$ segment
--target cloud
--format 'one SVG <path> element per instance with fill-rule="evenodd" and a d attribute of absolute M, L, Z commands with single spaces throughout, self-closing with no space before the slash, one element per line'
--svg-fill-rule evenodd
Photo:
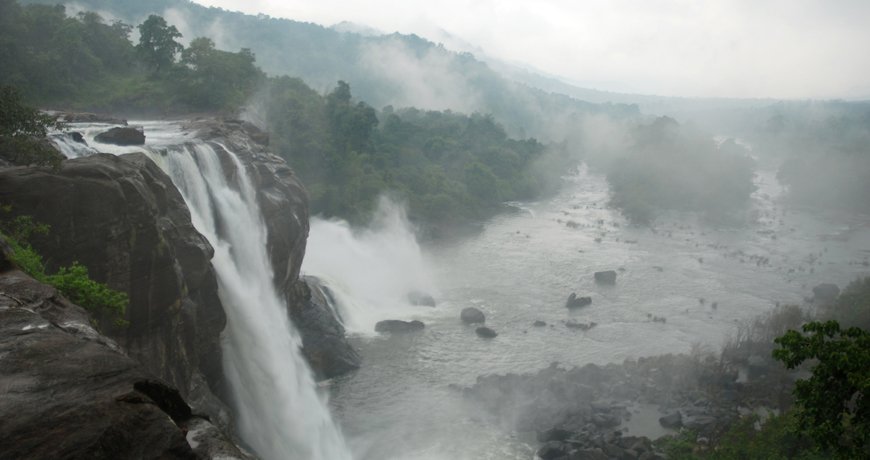
<path fill-rule="evenodd" d="M 487 54 L 508 61 L 526 63 L 551 74 L 560 75 L 582 85 L 605 90 L 667 95 L 811 98 L 870 96 L 870 58 L 865 45 L 870 42 L 870 31 L 864 24 L 870 13 L 870 2 L 857 0 L 832 2 L 823 0 L 739 0 L 727 1 L 651 0 L 640 2 L 625 0 L 552 0 L 542 1 L 498 0 L 443 0 L 439 2 L 372 0 L 366 2 L 279 0 L 204 0 L 200 3 L 253 13 L 262 13 L 328 25 L 347 20 L 391 32 L 413 33 L 437 39 L 444 31 L 485 50 Z"/>

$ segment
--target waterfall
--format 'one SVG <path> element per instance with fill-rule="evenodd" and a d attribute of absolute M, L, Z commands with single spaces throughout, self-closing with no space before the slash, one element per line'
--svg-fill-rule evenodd
<path fill-rule="evenodd" d="M 409 296 L 414 291 L 434 294 L 434 283 L 421 249 L 401 206 L 385 198 L 381 198 L 372 222 L 367 229 L 354 230 L 346 221 L 311 218 L 311 229 L 302 270 L 303 274 L 317 277 L 334 295 L 337 310 L 346 329 L 350 332 L 360 334 L 372 334 L 377 321 L 388 319 L 404 319 L 433 313 L 434 309 L 411 306 Z"/>
<path fill-rule="evenodd" d="M 219 155 L 211 145 L 177 136 L 175 145 L 170 142 L 171 132 L 163 132 L 164 153 L 148 148 L 120 148 L 90 141 L 91 147 L 75 143 L 66 136 L 57 136 L 53 139 L 65 155 L 76 157 L 91 154 L 99 150 L 117 154 L 143 150 L 172 180 L 181 193 L 190 211 L 194 227 L 209 240 L 215 251 L 212 263 L 218 278 L 219 294 L 227 315 L 227 326 L 222 338 L 224 372 L 230 387 L 240 437 L 263 458 L 274 460 L 297 459 L 326 460 L 348 460 L 352 457 L 339 430 L 333 422 L 325 401 L 318 395 L 312 374 L 300 351 L 301 339 L 288 317 L 284 300 L 273 284 L 273 271 L 267 249 L 267 230 L 263 222 L 253 185 L 244 166 L 233 152 L 221 146 L 233 165 L 238 183 L 229 184 Z"/>
<path fill-rule="evenodd" d="M 151 153 L 151 157 L 172 179 L 181 192 L 191 212 L 193 224 L 214 246 L 215 254 L 212 262 L 218 277 L 220 293 L 228 318 L 223 345 L 225 374 L 230 384 L 240 435 L 261 456 L 268 459 L 342 460 L 351 458 L 341 434 L 334 425 L 325 402 L 318 396 L 312 374 L 300 352 L 301 338 L 288 319 L 284 300 L 274 287 L 273 272 L 267 250 L 267 231 L 261 216 L 255 191 L 245 168 L 233 153 L 225 149 L 237 172 L 238 182 L 235 188 L 228 184 L 217 152 L 209 144 L 198 143 L 164 155 Z"/>

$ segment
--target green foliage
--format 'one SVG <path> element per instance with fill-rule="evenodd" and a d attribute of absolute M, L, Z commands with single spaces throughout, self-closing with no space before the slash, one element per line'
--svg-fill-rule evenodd
<path fill-rule="evenodd" d="M 802 327 L 803 334 L 792 329 L 774 341 L 780 347 L 773 352 L 773 356 L 784 363 L 789 369 L 799 366 L 807 360 L 816 360 L 811 378 L 797 382 L 794 394 L 797 406 L 797 417 L 800 428 L 822 446 L 830 449 L 840 458 L 866 458 L 870 453 L 870 403 L 867 396 L 870 392 L 870 332 L 856 327 L 842 330 L 836 321 L 808 323 Z"/>
<path fill-rule="evenodd" d="M 409 204 L 409 218 L 433 237 L 493 214 L 507 200 L 531 199 L 553 189 L 557 183 L 546 180 L 547 175 L 535 167 L 544 156 L 545 148 L 533 139 L 519 141 L 508 138 L 503 128 L 490 116 L 407 109 L 396 111 L 389 107 L 379 114 L 365 103 L 354 101 L 348 84 L 340 80 L 334 90 L 322 97 L 299 80 L 283 77 L 271 81 L 266 105 L 273 149 L 283 155 L 300 176 L 308 189 L 313 212 L 343 218 L 359 224 L 370 215 L 380 194 L 391 193 Z"/>
<path fill-rule="evenodd" d="M 672 209 L 703 212 L 713 218 L 723 218 L 744 207 L 755 189 L 753 182 L 753 162 L 742 148 L 732 140 L 718 145 L 708 136 L 680 126 L 676 121 L 667 117 L 660 117 L 650 124 L 640 125 L 630 129 L 630 143 L 606 169 L 611 192 L 611 205 L 619 209 L 630 219 L 639 223 L 647 223 L 654 219 L 658 210 Z"/>
<path fill-rule="evenodd" d="M 0 234 L 12 249 L 11 261 L 23 271 L 35 279 L 53 286 L 72 302 L 96 314 L 107 314 L 114 319 L 115 324 L 121 326 L 127 325 L 124 317 L 129 301 L 127 293 L 114 290 L 102 283 L 96 282 L 89 277 L 87 268 L 75 261 L 70 267 L 61 267 L 56 274 L 47 275 L 42 258 L 27 241 L 33 235 L 49 233 L 48 225 L 37 222 L 30 216 L 18 216 L 0 221 Z M 4 212 L 11 212 L 11 207 L 7 205 L 0 208 Z"/>
<path fill-rule="evenodd" d="M 122 110 L 158 113 L 236 109 L 249 98 L 262 79 L 262 72 L 256 67 L 253 53 L 245 48 L 236 53 L 217 50 L 209 39 L 193 40 L 191 50 L 185 50 L 176 40 L 181 36 L 177 29 L 158 16 L 152 15 L 139 26 L 140 40 L 136 47 L 130 41 L 131 26 L 118 21 L 107 25 L 97 13 L 86 12 L 68 18 L 64 6 L 28 5 L 23 7 L 13 0 L 0 0 L 0 59 L 4 70 L 0 75 L 0 85 L 14 85 L 21 90 L 24 100 L 37 105 L 101 111 Z M 180 52 L 183 62 L 176 64 L 176 57 Z"/>
<path fill-rule="evenodd" d="M 731 425 L 728 430 L 711 444 L 699 444 L 697 434 L 690 430 L 684 430 L 675 435 L 662 438 L 656 441 L 656 447 L 671 460 L 824 460 L 831 458 L 824 451 L 820 450 L 814 442 L 800 433 L 794 413 L 788 412 L 781 415 L 773 415 L 763 421 L 756 415 L 742 417 Z"/>
<path fill-rule="evenodd" d="M 163 70 L 170 68 L 175 62 L 176 55 L 182 51 L 184 47 L 175 40 L 183 36 L 175 26 L 167 24 L 164 18 L 152 14 L 141 24 L 137 27 L 140 34 L 139 44 L 135 48 L 143 60 L 158 74 Z"/>
<path fill-rule="evenodd" d="M 47 130 L 51 127 L 61 127 L 53 117 L 41 113 L 37 110 L 24 104 L 18 91 L 10 86 L 2 85 L 0 89 L 0 157 L 14 164 L 21 165 L 29 165 L 33 164 L 58 168 L 63 156 L 45 140 Z"/>
<path fill-rule="evenodd" d="M 110 289 L 104 284 L 93 281 L 88 275 L 87 268 L 75 261 L 70 267 L 63 267 L 55 274 L 47 276 L 46 281 L 59 290 L 70 300 L 74 303 L 83 306 L 92 311 L 102 311 L 114 315 L 118 319 L 123 318 L 129 300 L 126 293 Z"/>

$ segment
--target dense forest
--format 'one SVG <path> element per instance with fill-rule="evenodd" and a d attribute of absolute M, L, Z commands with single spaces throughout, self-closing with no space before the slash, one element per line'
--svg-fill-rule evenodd
<path fill-rule="evenodd" d="M 0 32 L 13 70 L 0 77 L 0 83 L 17 88 L 27 102 L 44 107 L 144 114 L 179 114 L 204 111 L 234 113 L 259 91 L 274 149 L 294 167 L 310 191 L 312 212 L 361 223 L 370 215 L 379 194 L 391 193 L 408 204 L 410 218 L 434 236 L 485 217 L 500 209 L 502 201 L 529 199 L 556 188 L 557 182 L 544 175 L 545 146 L 533 139 L 512 140 L 501 125 L 488 115 L 386 108 L 379 112 L 364 102 L 353 100 L 350 86 L 341 80 L 330 93 L 322 95 L 297 78 L 283 77 L 267 79 L 255 64 L 255 55 L 246 48 L 234 53 L 216 49 L 211 38 L 199 37 L 182 47 L 180 31 L 155 14 L 136 27 L 140 41 L 134 45 L 130 38 L 133 27 L 118 21 L 108 24 L 96 13 L 84 12 L 69 18 L 63 6 L 30 5 L 22 7 L 10 0 L 2 0 L 4 26 Z"/>

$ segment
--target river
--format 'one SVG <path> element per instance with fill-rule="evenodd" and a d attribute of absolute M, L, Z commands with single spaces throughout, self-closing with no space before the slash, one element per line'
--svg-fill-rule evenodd
<path fill-rule="evenodd" d="M 303 271 L 324 277 L 338 294 L 340 311 L 354 319 L 349 326 L 364 361 L 360 370 L 331 383 L 331 406 L 358 459 L 532 459 L 534 440 L 509 432 L 510 421 L 491 420 L 468 405 L 450 385 L 470 385 L 480 374 L 536 371 L 556 361 L 564 365 L 602 364 L 658 354 L 718 350 L 740 324 L 772 310 L 777 303 L 802 303 L 817 283 L 834 282 L 843 287 L 856 277 L 870 275 L 870 217 L 789 208 L 772 171 L 756 174 L 757 192 L 752 196 L 751 224 L 728 228 L 712 228 L 692 213 L 671 213 L 657 220 L 653 228 L 631 226 L 619 213 L 607 208 L 608 190 L 604 177 L 584 169 L 564 179 L 564 190 L 554 198 L 534 203 L 512 203 L 513 211 L 490 220 L 478 235 L 438 246 L 419 248 L 398 208 L 385 203 L 371 229 L 351 230 L 344 223 L 314 218 Z M 373 334 L 372 325 L 379 319 L 421 319 L 427 327 L 418 334 L 394 336 Z M 498 337 L 487 341 L 459 321 L 459 312 L 470 305 L 486 313 L 486 325 L 498 331 Z M 412 306 L 399 294 L 412 289 L 429 289 L 439 303 L 435 308 Z M 592 305 L 572 311 L 564 306 L 569 293 L 593 297 Z M 592 273 L 602 270 L 618 270 L 615 286 L 596 285 Z M 567 320 L 598 324 L 586 332 L 564 326 Z M 548 323 L 544 328 L 532 326 L 537 319 Z"/>

